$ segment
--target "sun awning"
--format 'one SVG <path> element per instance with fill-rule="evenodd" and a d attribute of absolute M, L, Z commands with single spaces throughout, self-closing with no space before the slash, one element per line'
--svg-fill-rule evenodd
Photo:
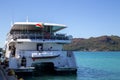
<path fill-rule="evenodd" d="M 54 32 L 58 31 L 67 27 L 65 25 L 57 24 L 48 23 L 36 22 L 17 22 L 12 26 L 11 31 L 14 30 L 36 30 L 37 31 L 43 29 L 47 27 L 51 27 L 51 31 Z M 41 28 L 42 27 L 36 27 L 36 25 L 39 26 L 39 23 L 41 26 L 41 23 L 43 27 Z"/>

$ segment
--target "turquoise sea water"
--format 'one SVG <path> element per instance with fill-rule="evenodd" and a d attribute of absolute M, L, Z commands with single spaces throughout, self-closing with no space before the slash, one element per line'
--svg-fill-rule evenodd
<path fill-rule="evenodd" d="M 50 76 L 52 75 L 46 75 L 37 77 L 31 76 L 23 79 L 28 80 L 120 80 L 120 52 L 74 52 L 75 55 L 78 68 L 77 75 L 54 75 Z"/>

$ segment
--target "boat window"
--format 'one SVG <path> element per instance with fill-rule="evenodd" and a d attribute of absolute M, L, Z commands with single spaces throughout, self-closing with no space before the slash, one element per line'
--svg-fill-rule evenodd
<path fill-rule="evenodd" d="M 11 46 L 9 46 L 9 50 L 11 50 Z"/>
<path fill-rule="evenodd" d="M 53 26 L 52 31 L 55 32 L 64 28 L 65 27 L 57 26 Z"/>
<path fill-rule="evenodd" d="M 38 42 L 37 46 L 37 50 L 40 51 L 44 50 L 43 49 L 43 44 L 39 44 Z"/>

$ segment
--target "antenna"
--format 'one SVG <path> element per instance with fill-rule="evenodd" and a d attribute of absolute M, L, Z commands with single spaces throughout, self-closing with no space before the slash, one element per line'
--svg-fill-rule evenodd
<path fill-rule="evenodd" d="M 26 18 L 26 22 L 28 22 L 28 15 Z"/>
<path fill-rule="evenodd" d="M 11 27 L 13 25 L 13 21 L 11 21 Z"/>
<path fill-rule="evenodd" d="M 15 21 L 14 17 L 15 19 L 14 12 L 12 9 L 11 14 L 11 19 L 10 26 L 12 27 Z"/>
<path fill-rule="evenodd" d="M 13 26 L 14 22 L 14 16 L 12 16 L 12 19 L 10 25 Z"/>

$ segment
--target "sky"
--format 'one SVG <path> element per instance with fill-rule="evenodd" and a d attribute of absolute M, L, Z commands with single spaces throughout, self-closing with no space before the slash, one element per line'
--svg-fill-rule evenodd
<path fill-rule="evenodd" d="M 111 36 L 109 35 L 115 35 L 120 36 L 120 0 L 0 0 L 0 42 L 0 47 L 4 47 L 4 44 L 6 39 L 6 35 L 9 31 L 11 27 L 11 23 L 16 22 L 25 22 L 28 15 L 28 18 L 30 22 L 40 22 L 55 23 L 67 25 L 67 28 L 61 31 L 60 33 L 64 33 L 70 35 L 71 35 L 75 38 L 82 38 L 97 37 L 105 35 Z"/>

